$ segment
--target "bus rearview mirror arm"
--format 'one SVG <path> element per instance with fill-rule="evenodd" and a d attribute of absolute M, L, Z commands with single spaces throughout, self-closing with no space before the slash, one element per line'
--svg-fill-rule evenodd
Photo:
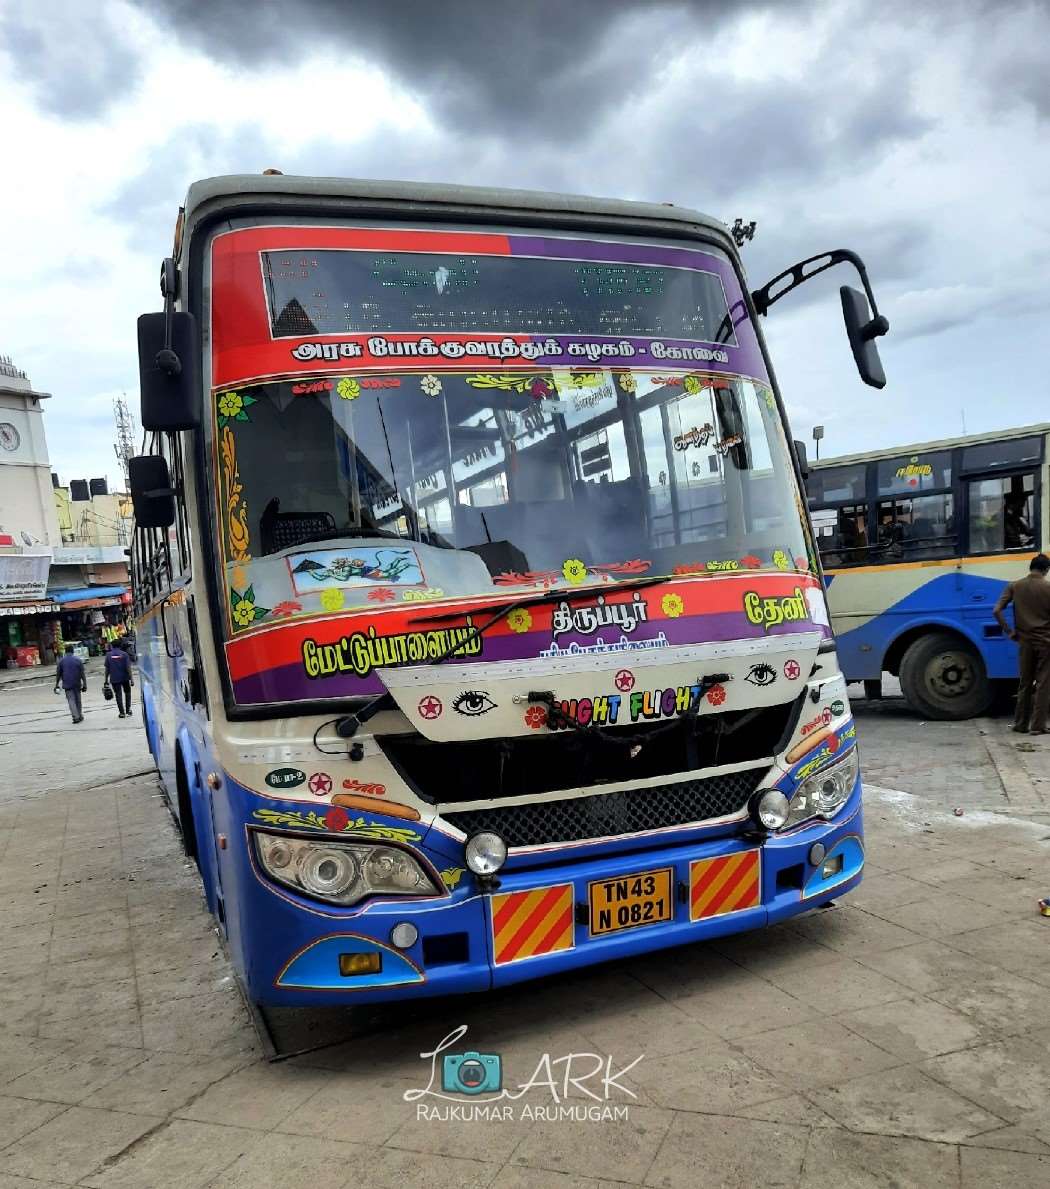
<path fill-rule="evenodd" d="M 847 249 L 836 249 L 798 262 L 771 279 L 767 284 L 752 292 L 751 296 L 757 313 L 764 316 L 775 302 L 816 275 L 841 263 L 851 264 L 857 271 L 864 289 L 863 294 L 847 286 L 841 287 L 840 294 L 847 333 L 858 371 L 863 381 L 870 386 L 882 389 L 886 382 L 875 340 L 889 332 L 889 320 L 879 312 L 863 261 L 857 254 Z"/>

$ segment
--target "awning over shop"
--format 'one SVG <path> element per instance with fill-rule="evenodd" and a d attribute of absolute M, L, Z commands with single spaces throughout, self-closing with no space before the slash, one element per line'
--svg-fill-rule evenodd
<path fill-rule="evenodd" d="M 130 601 L 130 592 L 126 586 L 93 586 L 50 592 L 50 596 L 59 606 L 59 610 L 66 611 L 84 610 L 115 606 Z"/>
<path fill-rule="evenodd" d="M 64 605 L 69 603 L 93 599 L 117 597 L 125 593 L 128 588 L 124 586 L 89 586 L 87 587 L 73 588 L 66 590 L 49 592 L 51 598 L 56 602 Z"/>

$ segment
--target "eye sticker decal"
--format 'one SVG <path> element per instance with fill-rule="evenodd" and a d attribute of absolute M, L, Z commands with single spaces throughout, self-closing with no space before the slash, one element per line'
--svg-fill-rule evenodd
<path fill-rule="evenodd" d="M 452 702 L 452 709 L 459 714 L 467 716 L 480 716 L 497 707 L 496 703 L 483 691 L 468 690 L 459 694 Z"/>
<path fill-rule="evenodd" d="M 765 661 L 752 665 L 745 679 L 749 682 L 760 687 L 769 685 L 775 680 L 777 675 L 774 667 Z"/>

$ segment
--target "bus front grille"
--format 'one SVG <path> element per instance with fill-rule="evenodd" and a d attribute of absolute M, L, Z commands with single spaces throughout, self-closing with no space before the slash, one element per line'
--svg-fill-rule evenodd
<path fill-rule="evenodd" d="M 525 847 L 623 836 L 733 816 L 742 811 L 767 770 L 763 767 L 705 778 L 580 797 L 446 813 L 442 820 L 469 836 L 482 831 L 494 831 L 511 847 Z"/>

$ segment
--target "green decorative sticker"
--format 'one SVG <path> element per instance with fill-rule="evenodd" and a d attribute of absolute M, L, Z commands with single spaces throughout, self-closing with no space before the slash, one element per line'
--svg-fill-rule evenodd
<path fill-rule="evenodd" d="M 232 391 L 220 394 L 217 400 L 217 421 L 220 428 L 225 427 L 229 421 L 235 421 L 251 422 L 247 410 L 258 401 L 251 394 Z"/>
<path fill-rule="evenodd" d="M 836 716 L 841 716 L 845 711 L 845 704 L 840 700 L 836 700 L 831 703 L 830 709 L 833 715 Z"/>
<path fill-rule="evenodd" d="M 317 830 L 351 835 L 356 838 L 371 840 L 408 843 L 420 840 L 421 836 L 417 831 L 407 828 L 393 827 L 367 820 L 363 817 L 351 818 L 342 807 L 335 806 L 327 810 L 323 816 L 312 810 L 306 812 L 282 811 L 271 809 L 258 809 L 253 812 L 254 818 L 268 825 Z"/>
<path fill-rule="evenodd" d="M 230 588 L 230 594 L 231 614 L 236 627 L 242 628 L 246 627 L 270 614 L 270 609 L 257 605 L 255 593 L 253 588 L 250 584 L 242 593 Z"/>
<path fill-rule="evenodd" d="M 450 890 L 454 890 L 465 873 L 465 869 L 460 867 L 451 867 L 441 871 L 440 874 L 444 885 Z"/>

